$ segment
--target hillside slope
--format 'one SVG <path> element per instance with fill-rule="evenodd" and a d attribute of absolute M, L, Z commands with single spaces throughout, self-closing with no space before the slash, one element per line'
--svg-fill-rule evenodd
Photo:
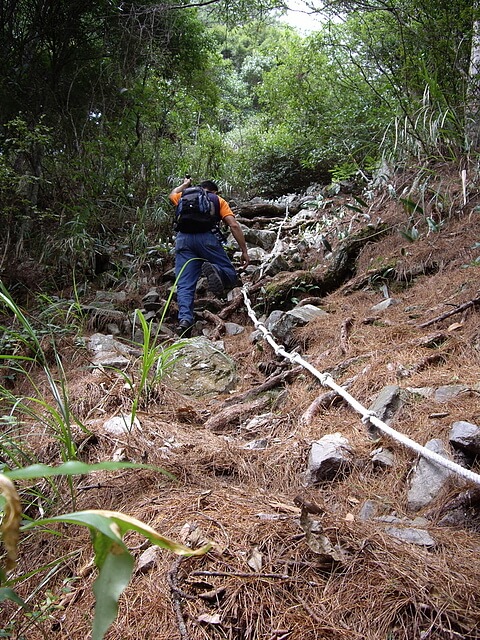
<path fill-rule="evenodd" d="M 479 568 L 480 528 L 480 488 L 453 474 L 432 503 L 412 514 L 407 495 L 418 456 L 396 441 L 380 435 L 374 439 L 357 413 L 332 397 L 311 406 L 326 391 L 313 376 L 276 356 L 265 341 L 250 339 L 254 328 L 243 304 L 234 305 L 228 319 L 246 327 L 239 335 L 222 335 L 226 353 L 236 360 L 239 383 L 232 392 L 208 398 L 188 397 L 162 383 L 156 396 L 138 415 L 142 429 L 120 437 L 104 434 L 101 422 L 129 406 L 124 387 L 107 372 L 92 372 L 84 355 L 68 348 L 63 357 L 75 409 L 95 435 L 81 445 L 82 458 L 90 462 L 113 458 L 114 452 L 129 460 L 157 465 L 175 475 L 175 480 L 147 470 L 97 474 L 77 480 L 77 508 L 112 508 L 139 518 L 167 536 L 195 545 L 212 540 L 214 549 L 202 558 L 178 560 L 166 551 L 156 554 L 152 566 L 137 571 L 121 599 L 118 618 L 106 636 L 111 640 L 290 639 L 434 640 L 480 638 Z M 317 224 L 309 233 L 322 233 L 327 244 L 315 250 L 297 234 L 299 228 L 286 223 L 282 239 L 298 248 L 298 268 L 258 280 L 258 272 L 245 277 L 256 312 L 284 311 L 310 299 L 328 314 L 292 331 L 286 348 L 297 350 L 320 371 L 330 371 L 339 385 L 350 379 L 349 392 L 367 408 L 388 384 L 409 391 L 391 422 L 395 429 L 422 445 L 437 438 L 448 448 L 452 423 L 463 421 L 480 426 L 480 369 L 479 276 L 480 208 L 472 185 L 464 194 L 459 174 L 442 169 L 413 175 L 401 174 L 365 196 L 314 194 L 308 208 Z M 17 619 L 17 631 L 7 638 L 88 638 L 93 608 L 91 548 L 87 533 L 72 527 L 60 529 L 61 537 L 35 535 L 22 543 L 20 570 L 32 569 L 62 555 L 69 559 L 46 586 L 60 607 L 51 606 L 35 627 L 10 608 L 4 609 L 5 621 Z M 305 473 L 312 443 L 335 432 L 348 439 L 354 461 L 348 471 L 311 485 Z M 347 273 L 323 295 L 320 285 L 340 251 L 368 226 L 388 231 L 361 244 Z M 427 546 L 400 541 L 387 527 L 398 522 L 420 527 L 435 543 Z M 37 458 L 50 464 L 57 461 L 51 443 L 44 437 L 38 439 Z M 137 559 L 148 546 L 136 533 L 125 540 Z M 393 455 L 392 465 L 372 464 L 372 453 L 382 447 Z M 264 395 L 244 396 L 274 376 L 277 382 Z M 111 399 L 96 412 L 91 397 L 99 389 Z M 71 510 L 67 487 L 59 484 L 64 500 L 58 511 Z M 36 575 L 18 588 L 25 596 L 39 579 Z M 455 457 L 478 473 L 478 460 Z M 227 416 L 236 399 L 245 410 Z M 434 394 L 442 388 L 456 389 L 446 398 Z M 244 219 L 245 225 L 264 227 L 262 221 Z M 382 310 L 374 307 L 388 298 L 393 303 Z M 72 592 L 64 599 L 61 588 L 70 584 Z M 371 506 L 378 518 L 364 515 Z M 46 595 L 36 595 L 39 606 Z"/>

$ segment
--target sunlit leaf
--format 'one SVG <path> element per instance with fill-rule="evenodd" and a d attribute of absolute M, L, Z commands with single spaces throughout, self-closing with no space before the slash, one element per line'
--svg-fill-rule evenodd
<path fill-rule="evenodd" d="M 93 587 L 96 600 L 95 611 L 92 632 L 92 640 L 101 640 L 116 617 L 118 612 L 118 600 L 130 581 L 134 565 L 134 560 L 130 553 L 118 545 L 110 542 L 109 549 Z M 104 538 L 101 534 L 97 536 Z"/>
<path fill-rule="evenodd" d="M 112 471 L 122 469 L 148 469 L 158 471 L 172 477 L 169 473 L 161 469 L 148 465 L 124 462 L 113 462 L 111 461 L 93 464 L 89 464 L 78 461 L 69 461 L 56 467 L 42 464 L 35 464 L 23 468 L 5 472 L 5 474 L 9 479 L 14 480 L 44 478 L 62 475 L 68 475 L 66 476 L 87 474 L 95 471 L 106 470 Z"/>

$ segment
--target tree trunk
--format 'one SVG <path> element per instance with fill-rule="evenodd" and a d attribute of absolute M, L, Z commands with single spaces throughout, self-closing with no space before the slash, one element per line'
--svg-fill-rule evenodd
<path fill-rule="evenodd" d="M 473 152 L 478 151 L 480 139 L 480 20 L 475 19 L 472 28 L 472 36 L 469 77 L 467 96 L 466 129 L 465 133 L 466 137 L 466 147 L 469 152 Z M 480 7 L 480 0 L 475 0 L 474 4 L 475 18 Z"/>

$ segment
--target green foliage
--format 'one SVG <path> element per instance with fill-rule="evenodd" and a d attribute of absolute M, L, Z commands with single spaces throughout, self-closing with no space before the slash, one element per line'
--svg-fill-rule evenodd
<path fill-rule="evenodd" d="M 119 235 L 135 215 L 169 189 L 176 177 L 189 173 L 200 177 L 226 178 L 239 191 L 275 196 L 307 186 L 311 181 L 326 183 L 353 176 L 356 168 L 364 174 L 382 157 L 404 162 L 426 158 L 458 159 L 468 146 L 465 129 L 471 121 L 467 99 L 473 94 L 469 85 L 470 37 L 474 15 L 471 0 L 447 3 L 442 0 L 386 0 L 382 3 L 333 0 L 328 7 L 337 18 L 306 38 L 274 20 L 274 0 L 218 2 L 201 7 L 148 3 L 85 2 L 79 7 L 71 0 L 51 6 L 36 0 L 29 6 L 9 0 L 0 18 L 0 190 L 0 202 L 10 256 L 26 250 L 48 267 L 48 275 L 66 285 L 73 264 L 78 273 L 90 278 L 96 247 Z M 152 227 L 139 229 L 146 219 L 135 221 L 135 236 L 144 249 L 152 245 Z"/>
<path fill-rule="evenodd" d="M 125 380 L 133 395 L 131 414 L 131 420 L 132 426 L 141 402 L 147 405 L 155 388 L 173 365 L 184 342 L 180 341 L 170 345 L 157 344 L 158 333 L 160 329 L 174 290 L 172 288 L 155 336 L 152 335 L 152 323 L 146 321 L 141 311 L 136 314 L 141 326 L 143 335 L 142 354 L 139 361 L 138 381 L 121 370 L 117 371 Z"/>
<path fill-rule="evenodd" d="M 154 545 L 184 556 L 198 556 L 208 552 L 210 544 L 196 550 L 191 549 L 162 536 L 149 526 L 138 520 L 121 513 L 103 510 L 91 510 L 65 514 L 37 520 L 20 526 L 20 500 L 12 481 L 23 479 L 44 479 L 51 476 L 85 474 L 100 470 L 112 470 L 130 468 L 152 468 L 147 466 L 128 463 L 103 463 L 92 465 L 76 462 L 70 462 L 58 467 L 52 467 L 45 465 L 37 465 L 0 474 L 0 509 L 3 516 L 2 535 L 7 554 L 7 570 L 13 568 L 16 559 L 19 532 L 25 533 L 40 527 L 44 535 L 56 535 L 46 526 L 59 523 L 86 526 L 91 532 L 96 565 L 99 571 L 93 587 L 96 599 L 95 613 L 92 632 L 92 640 L 102 640 L 111 624 L 117 616 L 119 598 L 128 584 L 133 570 L 134 560 L 123 540 L 126 533 L 132 530 L 140 534 Z M 0 601 L 9 599 L 28 610 L 26 604 L 10 586 L 21 581 L 21 576 L 16 575 L 12 580 L 8 579 L 5 572 L 1 570 L 0 591 Z M 47 593 L 48 600 L 45 605 L 48 610 L 54 602 Z"/>

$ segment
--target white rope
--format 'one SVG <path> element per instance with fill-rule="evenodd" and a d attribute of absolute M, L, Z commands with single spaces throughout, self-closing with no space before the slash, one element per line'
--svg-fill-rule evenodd
<path fill-rule="evenodd" d="M 288 219 L 289 215 L 289 211 L 288 200 L 286 203 L 286 209 L 285 216 L 282 222 L 280 223 L 277 234 L 273 249 L 267 257 L 266 261 L 261 265 L 258 279 L 260 280 L 263 276 L 264 272 L 268 267 L 276 256 L 281 254 L 281 246 L 280 237 L 283 227 Z"/>
<path fill-rule="evenodd" d="M 382 421 L 371 411 L 364 407 L 342 387 L 337 384 L 328 372 L 323 373 L 318 370 L 296 352 L 288 353 L 283 346 L 276 343 L 272 334 L 257 318 L 248 297 L 248 286 L 244 284 L 242 291 L 249 316 L 252 320 L 255 328 L 261 331 L 265 339 L 271 346 L 277 355 L 281 356 L 293 363 L 299 364 L 312 373 L 320 382 L 324 386 L 329 387 L 335 391 L 351 405 L 353 409 L 362 415 L 362 422 L 366 424 L 370 423 L 381 431 L 435 464 L 446 468 L 450 471 L 459 475 L 475 483 L 480 485 L 480 475 L 475 473 L 423 446 L 397 431 Z"/>

